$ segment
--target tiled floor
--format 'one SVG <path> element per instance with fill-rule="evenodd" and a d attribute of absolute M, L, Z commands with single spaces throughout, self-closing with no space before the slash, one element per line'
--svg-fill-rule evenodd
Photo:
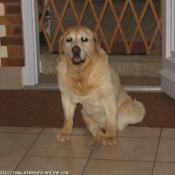
<path fill-rule="evenodd" d="M 122 131 L 117 131 L 117 142 L 115 146 L 109 147 L 102 146 L 93 151 L 88 148 L 88 145 L 92 138 L 91 134 L 86 129 L 74 128 L 70 142 L 64 143 L 56 142 L 56 135 L 62 130 L 53 128 L 30 128 L 0 127 L 0 174 L 13 174 L 17 173 L 30 174 L 57 174 L 59 170 L 59 174 L 82 175 L 107 175 L 105 174 L 114 175 L 175 175 L 175 129 L 161 128 L 130 127 Z"/>

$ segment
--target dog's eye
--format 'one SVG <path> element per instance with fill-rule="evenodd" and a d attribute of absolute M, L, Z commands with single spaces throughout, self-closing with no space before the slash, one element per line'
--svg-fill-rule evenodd
<path fill-rule="evenodd" d="M 81 40 L 83 42 L 87 42 L 88 40 L 88 38 L 84 37 L 82 37 Z"/>
<path fill-rule="evenodd" d="M 70 37 L 66 39 L 66 42 L 72 42 L 72 38 Z"/>

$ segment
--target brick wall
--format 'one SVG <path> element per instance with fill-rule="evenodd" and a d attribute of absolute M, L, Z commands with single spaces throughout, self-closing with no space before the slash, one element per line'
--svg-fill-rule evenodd
<path fill-rule="evenodd" d="M 3 67 L 20 67 L 24 66 L 24 60 L 23 41 L 22 25 L 21 6 L 21 0 L 0 0 L 0 66 Z"/>

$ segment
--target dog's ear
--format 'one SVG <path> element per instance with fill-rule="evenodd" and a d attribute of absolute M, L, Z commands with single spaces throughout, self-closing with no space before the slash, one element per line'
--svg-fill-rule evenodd
<path fill-rule="evenodd" d="M 95 50 L 98 55 L 100 54 L 100 49 L 101 47 L 100 42 L 96 33 L 94 32 L 93 34 L 95 46 Z"/>
<path fill-rule="evenodd" d="M 63 52 L 63 35 L 62 35 L 59 40 L 59 54 L 58 61 L 61 61 L 62 60 Z"/>

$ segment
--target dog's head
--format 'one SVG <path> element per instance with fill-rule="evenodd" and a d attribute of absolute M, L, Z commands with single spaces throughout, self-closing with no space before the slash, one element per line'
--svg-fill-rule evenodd
<path fill-rule="evenodd" d="M 94 55 L 92 54 L 98 54 L 100 49 L 100 43 L 98 39 L 96 34 L 91 31 L 87 28 L 82 26 L 76 26 L 69 28 L 61 37 L 59 43 L 59 52 L 60 54 L 59 59 L 61 60 L 63 56 L 63 55 L 72 61 L 73 64 L 77 66 L 81 65 L 87 61 L 85 60 Z"/>

